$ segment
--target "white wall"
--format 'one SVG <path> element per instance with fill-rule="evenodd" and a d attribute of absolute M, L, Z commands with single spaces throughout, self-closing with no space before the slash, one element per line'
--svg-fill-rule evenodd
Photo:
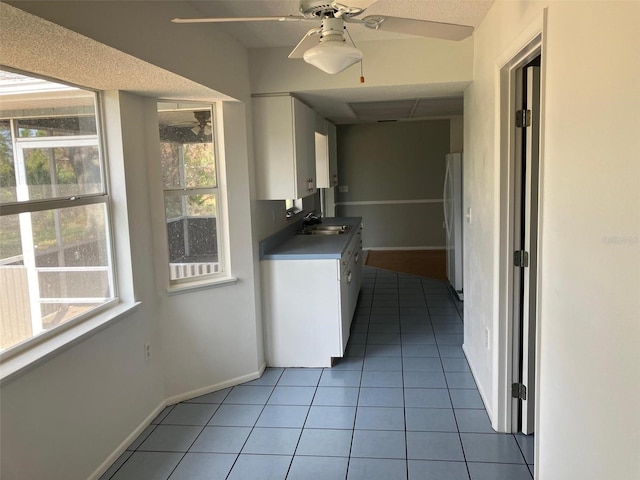
<path fill-rule="evenodd" d="M 375 41 L 362 42 L 357 45 L 363 51 L 365 84 L 359 84 L 360 71 L 356 66 L 336 75 L 328 75 L 301 60 L 288 60 L 289 48 L 263 48 L 250 50 L 251 80 L 252 93 L 294 92 L 352 88 L 360 90 L 372 88 L 396 88 L 401 85 L 442 84 L 453 82 L 465 82 L 471 80 L 471 68 L 473 55 L 472 38 L 457 42 L 426 38 L 417 38 L 409 40 Z"/>
<path fill-rule="evenodd" d="M 348 188 L 347 192 L 337 193 L 336 216 L 362 217 L 366 230 L 363 240 L 364 248 L 375 249 L 444 249 L 446 244 L 443 222 L 442 194 L 446 167 L 445 156 L 449 153 L 451 140 L 460 136 L 458 131 L 452 132 L 450 118 L 419 121 L 341 125 L 337 126 L 338 175 L 340 186 Z"/>
<path fill-rule="evenodd" d="M 543 50 L 544 132 L 542 153 L 539 330 L 539 382 L 536 477 L 544 480 L 567 479 L 639 478 L 640 416 L 636 405 L 640 396 L 640 371 L 637 367 L 640 338 L 640 193 L 639 89 L 640 63 L 636 60 L 640 45 L 636 32 L 640 14 L 639 2 L 549 2 Z M 499 183 L 500 163 L 496 129 L 499 118 L 497 93 L 497 60 L 503 57 L 520 33 L 543 11 L 545 3 L 497 1 L 475 35 L 474 82 L 465 93 L 465 205 L 472 208 L 473 222 L 465 227 L 465 349 L 495 420 L 497 373 L 495 348 L 487 350 L 484 345 L 484 327 L 491 329 L 492 340 L 496 340 L 498 321 L 497 296 Z"/>
<path fill-rule="evenodd" d="M 497 378 L 498 314 L 498 263 L 500 196 L 499 144 L 496 140 L 498 99 L 496 92 L 498 79 L 496 62 L 519 35 L 542 11 L 542 6 L 522 2 L 514 3 L 498 1 L 474 35 L 473 83 L 465 90 L 464 121 L 464 208 L 470 208 L 472 222 L 463 224 L 464 232 L 465 350 L 486 406 L 496 428 L 498 411 Z M 489 330 L 490 346 L 486 348 L 485 329 Z"/>
<path fill-rule="evenodd" d="M 587 479 L 640 477 L 640 414 L 637 407 L 640 396 L 640 371 L 638 367 L 638 345 L 640 341 L 640 151 L 640 74 L 638 26 L 640 19 L 640 2 L 601 2 L 576 6 L 568 2 L 550 7 L 548 21 L 549 41 L 546 104 L 546 133 L 544 151 L 542 239 L 541 344 L 540 429 L 543 445 L 539 465 L 542 478 L 558 479 L 572 476 Z M 570 441 L 573 448 L 560 453 Z M 587 121 L 574 124 L 576 116 Z"/>
<path fill-rule="evenodd" d="M 464 147 L 464 116 L 462 115 L 450 117 L 450 148 L 449 153 L 455 153 L 462 152 Z"/>

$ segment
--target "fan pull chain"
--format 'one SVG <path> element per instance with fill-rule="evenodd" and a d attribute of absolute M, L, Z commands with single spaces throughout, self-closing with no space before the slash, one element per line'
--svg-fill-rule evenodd
<path fill-rule="evenodd" d="M 363 72 L 363 59 L 361 59 L 360 62 L 360 68 L 361 72 L 360 79 L 360 83 L 365 83 L 365 78 Z M 353 40 L 349 31 L 345 25 L 345 30 L 354 48 L 358 48 Z"/>

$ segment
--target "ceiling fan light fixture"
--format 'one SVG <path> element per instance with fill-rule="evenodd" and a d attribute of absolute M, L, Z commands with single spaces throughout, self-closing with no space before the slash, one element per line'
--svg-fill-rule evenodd
<path fill-rule="evenodd" d="M 338 39 L 325 39 L 319 44 L 305 51 L 303 57 L 304 61 L 329 74 L 336 74 L 341 72 L 358 62 L 362 60 L 362 52 L 358 49 L 350 45 L 346 44 L 342 38 Z"/>

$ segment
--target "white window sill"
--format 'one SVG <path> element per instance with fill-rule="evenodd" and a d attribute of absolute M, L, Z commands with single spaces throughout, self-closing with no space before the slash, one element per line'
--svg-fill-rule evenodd
<path fill-rule="evenodd" d="M 135 311 L 141 302 L 133 303 L 120 303 L 81 322 L 74 326 L 60 332 L 60 333 L 38 343 L 20 353 L 11 356 L 0 362 L 0 385 L 6 384 L 49 360 L 56 355 L 87 339 L 105 328 Z"/>
<path fill-rule="evenodd" d="M 233 285 L 237 284 L 238 280 L 236 277 L 219 277 L 221 278 L 203 280 L 171 285 L 167 290 L 167 294 L 171 295 L 191 292 L 199 290 Z"/>

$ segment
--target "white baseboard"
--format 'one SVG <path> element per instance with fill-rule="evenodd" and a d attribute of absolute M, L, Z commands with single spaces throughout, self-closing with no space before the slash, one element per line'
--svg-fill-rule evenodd
<path fill-rule="evenodd" d="M 133 432 L 124 439 L 121 443 L 88 478 L 88 480 L 98 480 L 109 468 L 126 450 L 128 446 L 132 444 L 135 440 L 151 423 L 167 405 L 166 401 L 162 401 L 139 425 Z"/>
<path fill-rule="evenodd" d="M 166 405 L 171 405 L 185 401 L 200 396 L 204 395 L 246 382 L 259 378 L 266 368 L 266 364 L 262 364 L 259 370 L 255 372 L 212 385 L 204 387 L 170 397 L 166 401 Z"/>
<path fill-rule="evenodd" d="M 470 367 L 475 382 L 488 415 L 491 422 L 493 423 L 492 407 L 488 400 L 484 390 L 481 384 L 476 380 L 477 376 L 474 370 L 474 366 L 469 360 L 469 354 L 466 348 L 465 344 L 463 344 L 462 347 L 463 352 Z"/>
<path fill-rule="evenodd" d="M 88 478 L 88 480 L 98 480 L 110 467 L 126 450 L 163 410 L 167 406 L 220 390 L 247 382 L 261 377 L 267 365 L 263 363 L 260 367 L 258 371 L 216 384 L 194 390 L 167 398 L 161 402 L 152 411 L 138 426 L 135 430 L 124 439 L 121 443 Z"/>

